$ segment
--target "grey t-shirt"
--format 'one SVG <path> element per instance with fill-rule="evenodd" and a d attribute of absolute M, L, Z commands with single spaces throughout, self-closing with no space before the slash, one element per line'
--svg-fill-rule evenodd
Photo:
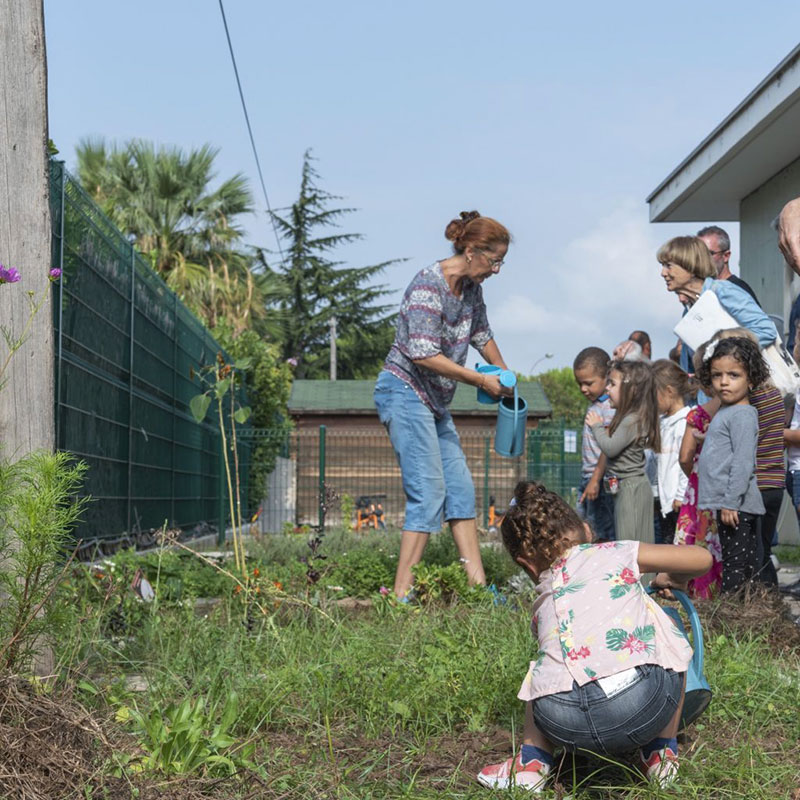
<path fill-rule="evenodd" d="M 710 423 L 698 461 L 698 509 L 728 509 L 759 515 L 766 512 L 757 484 L 755 471 L 758 430 L 758 415 L 756 409 L 749 405 L 722 406 Z"/>
<path fill-rule="evenodd" d="M 612 436 L 601 422 L 592 426 L 592 431 L 601 450 L 607 457 L 609 470 L 621 479 L 645 475 L 645 464 L 644 441 L 639 431 L 639 420 L 637 415 L 629 414 L 620 420 Z"/>

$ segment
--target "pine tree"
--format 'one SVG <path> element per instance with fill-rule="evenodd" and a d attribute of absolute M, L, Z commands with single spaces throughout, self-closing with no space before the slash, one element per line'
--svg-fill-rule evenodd
<path fill-rule="evenodd" d="M 283 261 L 275 270 L 284 280 L 286 296 L 279 305 L 284 323 L 283 358 L 297 360 L 296 377 L 301 378 L 325 378 L 329 376 L 329 326 L 332 316 L 337 319 L 337 376 L 341 378 L 371 377 L 376 375 L 391 343 L 394 326 L 394 306 L 379 302 L 391 292 L 383 285 L 375 285 L 370 282 L 387 267 L 403 259 L 394 259 L 370 266 L 353 268 L 329 257 L 334 249 L 364 238 L 359 233 L 327 233 L 326 229 L 338 227 L 341 219 L 356 210 L 351 208 L 330 208 L 331 203 L 343 199 L 317 187 L 318 174 L 313 167 L 311 151 L 305 151 L 299 196 L 285 216 L 273 213 L 274 221 L 286 246 Z M 266 270 L 266 255 L 261 251 Z"/>

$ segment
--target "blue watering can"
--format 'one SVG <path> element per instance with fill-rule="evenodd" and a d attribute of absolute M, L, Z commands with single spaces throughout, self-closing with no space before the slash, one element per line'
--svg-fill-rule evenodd
<path fill-rule="evenodd" d="M 478 401 L 487 404 L 499 404 L 495 438 L 495 452 L 502 456 L 511 458 L 520 456 L 524 449 L 527 414 L 527 402 L 518 396 L 516 375 L 510 370 L 506 370 L 494 365 L 476 365 L 476 371 L 486 374 L 497 375 L 502 386 L 515 389 L 513 397 L 494 398 L 482 389 L 478 389 Z"/>
<path fill-rule="evenodd" d="M 693 646 L 693 656 L 687 671 L 685 697 L 679 728 L 683 729 L 696 720 L 708 706 L 712 698 L 712 693 L 709 685 L 703 673 L 704 659 L 704 643 L 702 630 L 696 610 L 688 596 L 683 591 L 672 589 L 674 596 L 680 603 L 688 616 L 691 627 Z M 663 607 L 664 612 L 674 621 L 685 638 L 689 639 L 677 609 L 673 607 Z M 648 593 L 653 594 L 655 590 L 648 588 Z"/>
<path fill-rule="evenodd" d="M 526 433 L 527 405 L 526 401 L 518 396 L 516 384 L 513 397 L 503 397 L 499 402 L 495 436 L 495 452 L 502 456 L 511 458 L 519 456 L 523 453 Z"/>
<path fill-rule="evenodd" d="M 517 379 L 515 374 L 510 370 L 505 370 L 498 366 L 485 364 L 481 365 L 476 364 L 476 370 L 481 373 L 498 376 L 502 386 L 509 388 L 516 386 Z M 492 396 L 484 390 L 479 388 L 477 394 L 478 401 L 485 404 L 497 404 L 499 399 Z"/>

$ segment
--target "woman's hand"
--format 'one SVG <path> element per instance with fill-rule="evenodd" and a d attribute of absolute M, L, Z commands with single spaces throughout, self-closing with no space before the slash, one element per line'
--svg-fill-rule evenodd
<path fill-rule="evenodd" d="M 738 511 L 730 509 L 720 509 L 720 518 L 723 524 L 730 527 L 737 527 L 739 522 Z"/>
<path fill-rule="evenodd" d="M 590 411 L 586 414 L 585 421 L 590 428 L 599 423 L 602 424 L 603 420 L 602 416 L 596 411 Z"/>
<path fill-rule="evenodd" d="M 496 375 L 481 373 L 482 378 L 479 387 L 485 391 L 491 396 L 497 398 L 504 396 L 513 396 L 513 389 L 502 385 L 499 379 Z"/>

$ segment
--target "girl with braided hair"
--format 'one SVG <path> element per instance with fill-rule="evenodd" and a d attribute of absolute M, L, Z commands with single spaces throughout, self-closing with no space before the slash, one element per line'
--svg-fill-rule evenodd
<path fill-rule="evenodd" d="M 691 647 L 659 605 L 647 594 L 640 581 L 641 573 L 658 573 L 650 585 L 662 592 L 671 588 L 684 589 L 689 579 L 706 572 L 711 567 L 711 555 L 698 546 L 677 547 L 633 541 L 592 542 L 592 531 L 560 497 L 536 482 L 519 482 L 501 527 L 504 544 L 514 560 L 537 584 L 538 596 L 533 608 L 532 630 L 538 641 L 538 658 L 532 662 L 517 697 L 526 702 L 524 737 L 520 753 L 502 763 L 483 768 L 477 781 L 490 788 L 519 787 L 542 793 L 552 766 L 555 746 L 605 755 L 624 754 L 639 746 L 639 765 L 646 778 L 664 786 L 675 780 L 678 768 L 676 737 L 684 698 L 685 674 L 692 657 Z"/>

